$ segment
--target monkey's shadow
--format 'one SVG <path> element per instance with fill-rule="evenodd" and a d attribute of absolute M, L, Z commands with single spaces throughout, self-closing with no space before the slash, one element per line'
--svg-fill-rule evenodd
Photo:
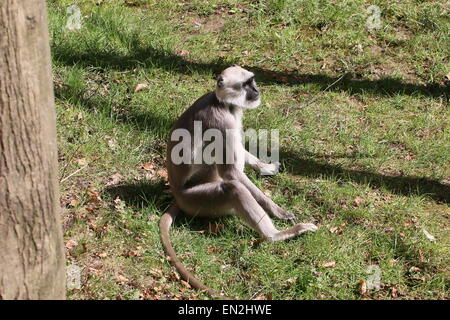
<path fill-rule="evenodd" d="M 140 210 L 152 206 L 160 217 L 176 199 L 171 195 L 168 187 L 162 180 L 158 181 L 141 181 L 134 183 L 123 184 L 107 187 L 105 191 L 114 199 L 118 197 L 126 203 L 126 206 L 131 207 L 135 210 Z M 230 216 L 205 218 L 189 216 L 181 213 L 174 221 L 174 226 L 186 226 L 190 231 L 199 233 L 209 237 L 219 237 L 221 233 L 220 228 L 224 225 L 229 225 Z"/>

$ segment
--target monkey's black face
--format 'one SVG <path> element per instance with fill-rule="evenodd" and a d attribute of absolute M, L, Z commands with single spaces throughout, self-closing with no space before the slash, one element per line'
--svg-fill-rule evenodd
<path fill-rule="evenodd" d="M 242 84 L 242 86 L 246 93 L 246 100 L 249 101 L 255 101 L 259 99 L 259 95 L 260 95 L 259 91 L 254 80 L 254 77 L 252 77 L 246 81 Z"/>

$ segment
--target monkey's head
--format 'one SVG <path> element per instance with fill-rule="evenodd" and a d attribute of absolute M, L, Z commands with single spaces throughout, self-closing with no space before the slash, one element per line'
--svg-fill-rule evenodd
<path fill-rule="evenodd" d="M 253 73 L 238 66 L 233 66 L 224 70 L 217 78 L 216 91 L 216 95 L 219 101 L 223 103 L 246 109 L 254 109 L 260 105 L 260 94 L 255 82 Z"/>

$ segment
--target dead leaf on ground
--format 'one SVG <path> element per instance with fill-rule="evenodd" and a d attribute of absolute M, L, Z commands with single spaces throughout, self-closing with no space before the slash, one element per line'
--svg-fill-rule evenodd
<path fill-rule="evenodd" d="M 110 149 L 114 150 L 116 147 L 116 143 L 118 142 L 114 139 L 110 139 L 112 140 L 108 140 L 108 145 Z"/>
<path fill-rule="evenodd" d="M 129 281 L 129 279 L 121 275 L 116 275 L 115 279 L 117 283 L 122 284 L 128 283 Z"/>
<path fill-rule="evenodd" d="M 80 202 L 78 200 L 74 199 L 72 199 L 69 204 L 69 206 L 74 208 L 75 207 L 79 206 L 80 204 Z"/>
<path fill-rule="evenodd" d="M 326 263 L 322 265 L 322 267 L 327 268 L 334 268 L 336 266 L 336 262 L 335 261 L 331 261 L 331 262 Z"/>
<path fill-rule="evenodd" d="M 126 257 L 141 257 L 142 255 L 139 251 L 135 250 L 125 250 L 122 255 Z"/>
<path fill-rule="evenodd" d="M 187 282 L 183 280 L 180 280 L 181 284 L 187 288 L 191 288 L 191 285 Z"/>
<path fill-rule="evenodd" d="M 360 295 L 366 295 L 367 291 L 367 285 L 365 280 L 360 280 L 358 284 L 358 288 Z"/>
<path fill-rule="evenodd" d="M 106 253 L 108 252 L 101 252 L 96 255 L 100 258 L 106 258 L 108 254 Z"/>
<path fill-rule="evenodd" d="M 118 197 L 114 200 L 113 199 L 114 207 L 115 209 L 119 210 L 123 210 L 125 207 L 125 202 L 123 201 Z"/>
<path fill-rule="evenodd" d="M 444 76 L 444 78 L 446 81 L 450 81 L 450 72 L 448 73 Z"/>
<path fill-rule="evenodd" d="M 165 181 L 168 181 L 168 173 L 166 169 L 160 169 L 156 171 L 156 175 L 158 176 Z"/>
<path fill-rule="evenodd" d="M 134 92 L 138 92 L 142 90 L 143 89 L 148 87 L 148 84 L 144 83 L 141 83 L 137 84 L 134 90 Z"/>
<path fill-rule="evenodd" d="M 118 173 L 116 173 L 108 177 L 108 182 L 106 186 L 110 186 L 117 185 L 119 183 L 123 180 L 123 176 L 120 174 Z"/>
<path fill-rule="evenodd" d="M 148 163 L 144 164 L 140 167 L 147 171 L 150 171 L 155 169 L 156 168 L 156 164 L 152 163 Z"/>
<path fill-rule="evenodd" d="M 78 242 L 76 240 L 70 239 L 72 240 L 68 240 L 65 245 L 65 248 L 70 251 L 71 250 L 78 245 Z"/>
<path fill-rule="evenodd" d="M 86 166 L 88 163 L 86 159 L 84 158 L 80 158 L 75 160 L 78 165 L 81 166 Z"/>
<path fill-rule="evenodd" d="M 215 246 L 212 246 L 208 247 L 207 252 L 210 254 L 216 253 L 214 252 L 220 253 L 222 252 L 222 248 L 220 247 Z"/>
<path fill-rule="evenodd" d="M 185 50 L 181 50 L 179 53 L 180 56 L 185 56 L 189 55 L 189 51 Z"/>
<path fill-rule="evenodd" d="M 414 266 L 413 266 L 409 269 L 409 273 L 420 272 L 423 270 L 418 267 Z"/>
<path fill-rule="evenodd" d="M 272 300 L 272 293 L 268 293 L 266 296 L 264 293 L 261 293 L 259 294 L 254 298 L 251 300 Z"/>
<path fill-rule="evenodd" d="M 355 206 L 358 207 L 364 204 L 365 202 L 366 201 L 362 198 L 358 196 L 356 197 L 355 197 L 353 201 Z"/>
<path fill-rule="evenodd" d="M 90 186 L 89 188 L 88 186 L 87 192 L 90 198 L 89 202 L 92 203 L 99 203 L 101 200 L 100 194 L 96 188 L 92 186 Z"/>
<path fill-rule="evenodd" d="M 331 233 L 334 233 L 339 235 L 343 233 L 343 228 L 341 226 L 337 226 L 335 227 L 330 227 L 329 230 Z"/>

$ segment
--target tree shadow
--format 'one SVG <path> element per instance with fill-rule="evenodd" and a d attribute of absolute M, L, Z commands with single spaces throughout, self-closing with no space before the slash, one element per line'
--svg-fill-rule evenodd
<path fill-rule="evenodd" d="M 208 62 L 196 62 L 166 50 L 158 49 L 152 46 L 142 46 L 140 40 L 136 38 L 130 43 L 132 54 L 125 55 L 121 53 L 112 51 L 104 51 L 98 48 L 90 47 L 82 53 L 74 51 L 72 47 L 61 44 L 52 48 L 52 53 L 55 61 L 67 66 L 78 65 L 85 67 L 94 67 L 121 71 L 132 70 L 139 67 L 159 67 L 163 69 L 183 74 L 191 74 L 195 71 L 213 77 L 232 64 L 239 62 L 232 58 L 224 59 L 214 59 Z M 375 80 L 363 79 L 349 73 L 341 78 L 322 74 L 301 73 L 295 70 L 276 71 L 249 65 L 242 65 L 256 74 L 259 83 L 270 84 L 280 84 L 288 86 L 295 86 L 305 84 L 313 84 L 318 85 L 320 90 L 345 91 L 351 94 L 367 93 L 377 95 L 385 95 L 389 96 L 397 94 L 411 95 L 416 94 L 435 97 L 445 96 L 448 100 L 450 93 L 450 87 L 441 85 L 437 83 L 423 84 L 408 83 L 398 79 L 390 77 Z"/>
<path fill-rule="evenodd" d="M 168 188 L 163 181 L 160 180 L 156 181 L 141 181 L 134 183 L 127 183 L 106 187 L 105 191 L 114 199 L 118 197 L 126 203 L 126 205 L 138 210 L 152 206 L 154 206 L 157 212 L 164 212 L 172 202 L 172 196 L 167 192 Z"/>
<path fill-rule="evenodd" d="M 164 137 L 168 134 L 169 130 L 175 121 L 175 119 L 165 116 L 152 114 L 151 112 L 140 112 L 136 110 L 130 112 L 129 107 L 129 102 L 132 97 L 127 97 L 119 103 L 114 105 L 114 108 L 107 107 L 110 103 L 108 97 L 103 97 L 97 94 L 87 97 L 86 96 L 85 92 L 79 92 L 67 86 L 63 86 L 55 88 L 55 97 L 62 100 L 73 101 L 91 113 L 95 113 L 99 111 L 104 114 L 122 124 L 129 124 L 139 130 L 147 132 L 151 131 L 159 134 L 159 136 Z"/>
<path fill-rule="evenodd" d="M 287 164 L 285 170 L 292 174 L 314 178 L 321 178 L 325 176 L 332 176 L 345 181 L 349 181 L 361 184 L 367 184 L 372 188 L 385 188 L 391 192 L 397 194 L 407 196 L 421 195 L 443 203 L 450 203 L 450 186 L 428 178 L 412 176 L 388 176 L 377 173 L 360 170 L 355 170 L 342 168 L 341 166 L 315 160 L 310 155 L 306 155 L 294 150 L 280 150 L 280 158 L 286 160 Z"/>

